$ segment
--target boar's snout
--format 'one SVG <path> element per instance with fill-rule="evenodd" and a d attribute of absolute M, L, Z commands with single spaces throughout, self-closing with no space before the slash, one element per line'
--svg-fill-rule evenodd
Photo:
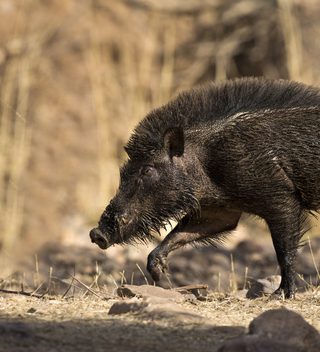
<path fill-rule="evenodd" d="M 108 247 L 108 241 L 106 238 L 98 228 L 95 228 L 91 230 L 89 236 L 90 234 L 91 241 L 92 243 L 96 243 L 101 249 L 107 249 Z"/>

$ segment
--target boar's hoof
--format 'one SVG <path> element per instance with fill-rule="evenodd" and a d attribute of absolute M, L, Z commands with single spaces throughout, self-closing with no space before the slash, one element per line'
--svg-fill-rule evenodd
<path fill-rule="evenodd" d="M 108 243 L 107 239 L 103 235 L 99 229 L 94 229 L 90 231 L 90 235 L 91 241 L 92 243 L 96 243 L 101 249 L 107 249 L 108 247 Z"/>
<path fill-rule="evenodd" d="M 270 295 L 269 299 L 272 300 L 283 300 L 284 298 L 287 299 L 294 299 L 295 297 L 295 293 L 294 291 L 286 290 L 280 288 L 278 289 Z"/>
<path fill-rule="evenodd" d="M 167 264 L 167 260 L 166 256 L 161 255 L 154 251 L 149 254 L 148 258 L 147 269 L 151 276 L 154 281 L 157 282 L 161 279 L 161 274 L 167 272 L 168 268 Z"/>

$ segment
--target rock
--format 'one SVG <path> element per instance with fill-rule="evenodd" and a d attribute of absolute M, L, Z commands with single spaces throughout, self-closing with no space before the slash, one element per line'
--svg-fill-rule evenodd
<path fill-rule="evenodd" d="M 201 322 L 208 321 L 204 317 L 190 310 L 180 306 L 177 304 L 170 302 L 166 302 L 168 303 L 164 303 L 158 304 L 150 303 L 144 308 L 142 312 L 145 318 L 149 318 L 153 320 L 161 318 L 162 319 L 171 319 L 177 322 Z"/>
<path fill-rule="evenodd" d="M 180 287 L 174 288 L 174 290 L 178 292 L 184 296 L 186 300 L 191 301 L 195 301 L 195 299 L 205 301 L 208 294 L 208 285 L 200 284 L 196 284 L 194 285 L 187 285 Z"/>
<path fill-rule="evenodd" d="M 251 285 L 249 289 L 248 290 L 246 297 L 251 299 L 261 297 L 265 295 L 272 294 L 280 285 L 281 280 L 281 276 L 277 275 L 272 275 L 263 279 L 253 280 L 251 281 Z"/>
<path fill-rule="evenodd" d="M 111 307 L 108 314 L 113 315 L 118 315 L 130 313 L 143 315 L 143 319 L 172 319 L 176 321 L 185 322 L 207 322 L 207 319 L 198 314 L 175 303 L 165 298 L 161 297 L 149 296 L 151 297 L 145 297 L 141 300 L 136 298 L 136 297 L 114 303 Z"/>
<path fill-rule="evenodd" d="M 35 308 L 31 307 L 32 308 L 28 309 L 27 313 L 30 314 L 34 314 L 37 310 Z"/>
<path fill-rule="evenodd" d="M 248 351 L 253 352 L 315 352 L 320 350 L 320 335 L 316 329 L 309 324 L 298 314 L 292 311 L 283 309 L 276 309 L 265 312 L 253 320 L 249 326 L 249 335 L 233 339 L 223 344 L 218 351 L 221 352 L 244 352 Z"/>
<path fill-rule="evenodd" d="M 263 313 L 252 321 L 249 326 L 249 334 L 264 336 L 268 336 L 269 339 L 285 342 L 291 345 L 303 348 L 305 351 L 312 352 L 320 351 L 320 334 L 315 328 L 308 323 L 298 314 L 296 312 L 285 309 L 275 309 Z"/>
<path fill-rule="evenodd" d="M 174 290 L 168 289 L 164 289 L 160 287 L 148 285 L 143 285 L 139 286 L 133 285 L 123 285 L 117 289 L 117 294 L 121 297 L 140 297 L 144 298 L 151 297 L 156 297 L 166 299 L 167 301 L 178 302 L 182 302 L 186 300 L 185 296 Z"/>
<path fill-rule="evenodd" d="M 143 311 L 143 310 L 148 304 L 148 303 L 137 300 L 139 299 L 134 298 L 134 299 L 127 300 L 116 302 L 112 305 L 108 313 L 110 315 L 118 315 L 130 313 L 135 313 Z"/>
<path fill-rule="evenodd" d="M 306 350 L 301 349 L 301 348 L 286 344 L 282 342 L 274 341 L 266 338 L 262 338 L 257 336 L 248 336 L 244 338 L 242 337 L 231 340 L 225 343 L 217 352 L 306 352 Z"/>

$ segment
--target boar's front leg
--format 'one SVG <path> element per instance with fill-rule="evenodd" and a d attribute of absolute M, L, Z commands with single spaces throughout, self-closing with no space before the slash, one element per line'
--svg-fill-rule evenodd
<path fill-rule="evenodd" d="M 202 211 L 201 218 L 197 219 L 190 219 L 188 215 L 183 218 L 172 232 L 170 232 L 162 242 L 149 254 L 147 268 L 154 281 L 159 281 L 162 273 L 167 270 L 167 256 L 172 251 L 194 242 L 208 239 L 217 240 L 224 233 L 235 229 L 238 223 L 241 213 L 241 212 L 222 209 L 210 209 L 208 210 Z"/>

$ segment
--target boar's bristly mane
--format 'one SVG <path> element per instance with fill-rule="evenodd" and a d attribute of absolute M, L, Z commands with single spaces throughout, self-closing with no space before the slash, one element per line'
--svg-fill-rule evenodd
<path fill-rule="evenodd" d="M 144 158 L 149 155 L 152 156 L 163 148 L 163 136 L 168 129 L 175 127 L 181 127 L 186 131 L 190 129 L 206 123 L 216 121 L 218 124 L 222 119 L 226 122 L 236 114 L 243 112 L 249 113 L 261 110 L 272 109 L 286 109 L 298 107 L 303 108 L 315 106 L 319 106 L 320 102 L 320 95 L 318 90 L 297 82 L 282 80 L 270 80 L 263 78 L 242 78 L 219 83 L 213 82 L 179 94 L 177 98 L 165 105 L 150 112 L 138 125 L 135 129 L 125 148 L 130 158 Z"/>

